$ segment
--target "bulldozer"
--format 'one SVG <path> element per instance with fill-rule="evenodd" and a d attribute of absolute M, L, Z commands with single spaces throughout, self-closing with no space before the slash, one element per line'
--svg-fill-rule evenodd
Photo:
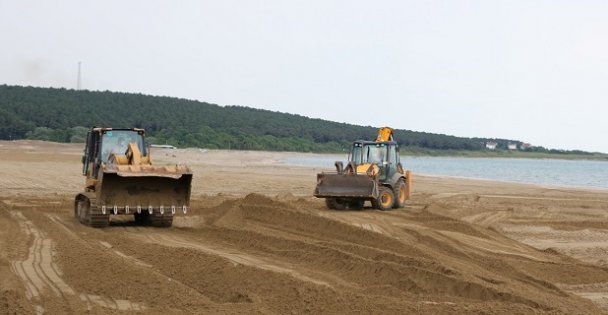
<path fill-rule="evenodd" d="M 108 226 L 110 221 L 110 215 L 133 215 L 136 223 L 160 227 L 170 227 L 177 212 L 187 213 L 190 201 L 192 174 L 190 167 L 183 165 L 153 165 L 149 148 L 145 143 L 144 130 L 139 128 L 119 129 L 94 127 L 88 131 L 82 161 L 83 165 L 82 174 L 86 177 L 84 191 L 75 195 L 74 216 L 81 223 L 92 227 L 101 228 Z"/>
<path fill-rule="evenodd" d="M 384 211 L 397 208 L 402 208 L 410 198 L 412 186 L 412 172 L 404 170 L 400 160 L 398 143 L 393 140 L 394 130 L 389 127 L 381 127 L 375 141 L 358 140 L 354 142 L 348 157 L 348 163 L 345 168 L 341 161 L 335 161 L 336 171 L 317 174 L 317 183 L 314 193 L 315 197 L 324 198 L 328 208 L 336 210 L 353 209 L 359 210 L 363 208 L 365 201 L 371 201 L 372 207 Z"/>

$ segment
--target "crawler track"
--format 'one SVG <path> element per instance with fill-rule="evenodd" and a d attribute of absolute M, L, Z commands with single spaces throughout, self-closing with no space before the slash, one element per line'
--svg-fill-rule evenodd
<path fill-rule="evenodd" d="M 107 227 L 109 225 L 110 217 L 109 212 L 103 213 L 102 209 L 96 204 L 96 199 L 94 194 L 90 193 L 83 193 L 76 196 L 75 201 L 74 208 L 74 215 L 77 220 L 81 223 L 92 227 L 99 228 Z"/>

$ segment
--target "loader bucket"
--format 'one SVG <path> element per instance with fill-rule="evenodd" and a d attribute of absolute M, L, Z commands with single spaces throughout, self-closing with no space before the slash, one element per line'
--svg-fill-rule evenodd
<path fill-rule="evenodd" d="M 116 206 L 120 208 L 127 206 L 134 210 L 137 206 L 147 209 L 149 207 L 156 209 L 162 206 L 168 209 L 173 206 L 180 209 L 184 206 L 189 206 L 192 176 L 191 172 L 189 168 L 148 166 L 144 167 L 124 166 L 120 166 L 112 168 L 106 169 L 103 174 L 98 204 L 103 205 L 110 208 Z"/>
<path fill-rule="evenodd" d="M 334 197 L 340 197 L 363 198 L 372 199 L 378 197 L 378 186 L 377 182 L 374 178 L 367 175 L 327 174 L 323 173 L 317 175 L 317 185 L 314 194 L 314 196 L 321 198 Z"/>

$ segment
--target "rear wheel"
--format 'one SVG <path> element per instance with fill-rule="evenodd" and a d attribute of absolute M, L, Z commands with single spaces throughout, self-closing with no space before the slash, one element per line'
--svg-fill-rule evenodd
<path fill-rule="evenodd" d="M 407 198 L 407 188 L 405 182 L 401 178 L 397 183 L 394 188 L 394 194 L 396 199 L 394 204 L 393 207 L 396 208 L 401 208 L 405 207 L 406 202 Z"/>
<path fill-rule="evenodd" d="M 374 208 L 385 211 L 388 210 L 392 209 L 393 206 L 395 202 L 395 197 L 393 191 L 388 187 L 382 186 L 379 190 L 379 197 L 371 201 Z"/>
<path fill-rule="evenodd" d="M 325 199 L 326 205 L 329 209 L 338 210 L 342 210 L 346 209 L 347 203 L 343 201 L 336 198 L 327 198 Z"/>

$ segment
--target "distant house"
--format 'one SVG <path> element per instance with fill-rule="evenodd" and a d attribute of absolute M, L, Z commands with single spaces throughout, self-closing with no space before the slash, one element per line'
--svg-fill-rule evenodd
<path fill-rule="evenodd" d="M 522 143 L 520 147 L 520 149 L 522 149 L 523 150 L 532 148 L 532 145 L 529 143 Z"/>
<path fill-rule="evenodd" d="M 492 141 L 487 141 L 485 145 L 487 149 L 494 150 L 496 149 L 497 143 L 498 142 Z"/>
<path fill-rule="evenodd" d="M 508 147 L 509 150 L 517 150 L 517 144 L 515 144 L 509 143 L 507 147 Z"/>

